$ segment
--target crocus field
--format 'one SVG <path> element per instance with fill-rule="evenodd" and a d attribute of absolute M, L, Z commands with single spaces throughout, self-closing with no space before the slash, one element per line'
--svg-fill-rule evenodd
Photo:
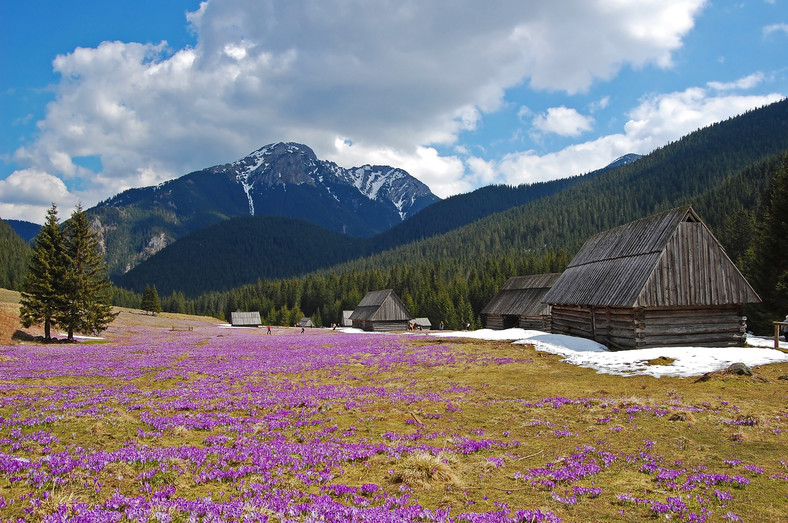
<path fill-rule="evenodd" d="M 755 377 L 716 375 L 706 379 L 604 375 L 563 362 L 528 345 L 408 334 L 356 334 L 324 329 L 275 328 L 272 336 L 263 329 L 225 329 L 211 319 L 169 315 L 153 317 L 125 309 L 100 340 L 44 345 L 31 342 L 0 347 L 0 521 L 166 522 L 174 521 L 389 521 L 530 522 L 669 519 L 683 521 L 786 521 L 788 501 L 788 363 L 757 367 Z"/>

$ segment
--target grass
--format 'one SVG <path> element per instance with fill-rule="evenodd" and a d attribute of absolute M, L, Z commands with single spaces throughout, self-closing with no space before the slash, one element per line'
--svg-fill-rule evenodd
<path fill-rule="evenodd" d="M 42 521 L 54 514 L 77 518 L 92 510 L 119 514 L 122 521 L 185 521 L 218 515 L 216 521 L 341 519 L 348 508 L 370 516 L 375 511 L 405 520 L 418 508 L 421 520 L 472 520 L 471 514 L 484 514 L 484 521 L 513 521 L 544 513 L 568 521 L 628 521 L 660 518 L 732 521 L 780 520 L 788 510 L 788 464 L 785 451 L 788 420 L 787 363 L 759 367 L 753 377 L 718 375 L 700 383 L 693 379 L 609 376 L 563 363 L 556 356 L 535 351 L 531 346 L 407 335 L 350 336 L 327 330 L 276 329 L 275 337 L 253 329 L 219 329 L 214 319 L 163 315 L 152 317 L 125 309 L 106 334 L 104 345 L 42 346 L 29 343 L 0 347 L 0 520 Z M 194 327 L 192 332 L 171 331 L 172 323 Z"/>

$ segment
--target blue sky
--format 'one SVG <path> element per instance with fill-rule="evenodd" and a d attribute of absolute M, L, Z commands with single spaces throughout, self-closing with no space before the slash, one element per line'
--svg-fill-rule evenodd
<path fill-rule="evenodd" d="M 42 222 L 52 201 L 66 213 L 78 202 L 88 207 L 127 188 L 152 185 L 206 167 L 233 161 L 269 143 L 292 140 L 310 145 L 319 157 L 348 167 L 379 163 L 404 168 L 444 197 L 493 183 L 522 184 L 570 176 L 594 170 L 629 152 L 645 154 L 698 128 L 788 96 L 788 11 L 785 0 L 706 1 L 702 0 L 586 0 L 514 1 L 332 0 L 84 1 L 50 1 L 0 3 L 0 217 Z"/>

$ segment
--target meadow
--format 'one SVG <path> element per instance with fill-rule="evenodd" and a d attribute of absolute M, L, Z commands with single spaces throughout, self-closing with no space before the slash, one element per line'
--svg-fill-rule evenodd
<path fill-rule="evenodd" d="M 529 345 L 406 334 L 356 334 L 324 329 L 247 329 L 222 328 L 211 319 L 124 310 L 100 340 L 84 340 L 76 344 L 16 343 L 0 346 L 0 521 L 172 522 L 187 521 L 427 521 L 512 522 L 677 520 L 682 521 L 779 521 L 788 513 L 788 363 L 760 366 L 753 377 L 716 374 L 709 379 L 609 375 L 570 365 Z"/>

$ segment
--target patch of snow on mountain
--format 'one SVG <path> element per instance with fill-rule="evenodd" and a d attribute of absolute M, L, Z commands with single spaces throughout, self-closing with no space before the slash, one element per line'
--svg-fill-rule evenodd
<path fill-rule="evenodd" d="M 333 197 L 337 202 L 341 203 L 340 199 L 332 192 L 330 187 L 326 185 L 325 189 L 331 197 Z M 320 181 L 322 182 L 322 176 Z"/>
<path fill-rule="evenodd" d="M 251 190 L 254 184 L 247 183 L 246 179 L 240 180 L 240 182 L 247 196 L 248 201 L 249 205 L 249 211 L 251 216 L 254 216 L 255 212 L 253 199 L 251 194 Z"/>
<path fill-rule="evenodd" d="M 352 178 L 350 181 L 360 192 L 372 200 L 377 200 L 378 194 L 382 188 L 389 182 L 385 174 L 378 171 L 373 171 L 368 165 L 360 168 L 356 169 L 351 172 Z"/>

